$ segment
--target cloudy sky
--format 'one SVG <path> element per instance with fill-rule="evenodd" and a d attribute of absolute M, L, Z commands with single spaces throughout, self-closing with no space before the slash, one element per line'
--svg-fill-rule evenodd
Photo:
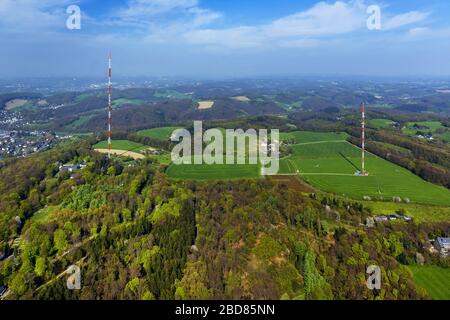
<path fill-rule="evenodd" d="M 30 0 L 0 0 L 0 77 L 47 76 L 103 76 L 107 54 L 112 50 L 114 74 L 133 76 L 243 77 L 248 76 L 292 75 L 368 75 L 379 76 L 450 75 L 450 2 L 446 0 L 392 0 L 372 1 L 366 0 L 334 1 L 286 0 Z M 81 9 L 81 29 L 68 30 L 66 23 L 70 15 L 66 9 L 75 4 Z M 381 12 L 381 28 L 369 29 L 367 24 L 374 26 L 372 16 L 374 4 Z"/>

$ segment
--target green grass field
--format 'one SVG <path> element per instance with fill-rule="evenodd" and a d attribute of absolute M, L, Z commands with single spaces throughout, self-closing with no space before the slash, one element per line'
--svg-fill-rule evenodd
<path fill-rule="evenodd" d="M 369 196 L 373 199 L 390 200 L 394 197 L 409 198 L 411 202 L 417 203 L 441 205 L 450 205 L 450 190 L 427 182 L 407 170 L 385 160 L 368 153 L 366 155 L 366 169 L 370 174 L 366 177 L 355 176 L 354 173 L 360 169 L 361 157 L 361 152 L 359 148 L 345 141 L 315 141 L 291 146 L 294 154 L 280 160 L 280 174 L 294 174 L 298 172 L 304 180 L 320 190 L 361 200 L 364 196 Z M 329 136 L 325 138 L 331 140 Z"/>
<path fill-rule="evenodd" d="M 410 268 L 413 274 L 414 279 L 417 285 L 422 288 L 426 290 L 431 297 L 436 300 L 450 300 L 450 268 L 443 268 L 435 266 L 411 266 Z"/>
<path fill-rule="evenodd" d="M 166 172 L 171 178 L 187 180 L 229 180 L 236 179 L 259 178 L 260 169 L 258 165 L 220 165 L 216 164 L 212 165 L 177 165 L 171 164 Z"/>
<path fill-rule="evenodd" d="M 146 147 L 145 145 L 138 143 L 126 140 L 112 140 L 111 143 L 111 148 L 113 149 L 131 151 L 138 152 Z M 108 142 L 106 141 L 101 141 L 93 146 L 93 149 L 107 149 L 108 147 Z"/>
<path fill-rule="evenodd" d="M 394 122 L 392 120 L 388 119 L 371 119 L 370 121 L 369 119 L 368 126 L 371 127 L 372 127 L 377 129 L 393 127 L 392 126 Z"/>
<path fill-rule="evenodd" d="M 281 133 L 281 138 L 303 142 L 291 145 L 292 155 L 280 160 L 280 174 L 299 174 L 306 182 L 323 191 L 359 200 L 369 195 L 373 200 L 391 201 L 393 197 L 407 198 L 411 201 L 411 205 L 418 204 L 450 206 L 450 191 L 444 188 L 425 181 L 407 170 L 374 155 L 366 153 L 366 169 L 370 174 L 366 177 L 355 176 L 355 172 L 360 170 L 361 156 L 361 150 L 345 140 L 348 135 L 341 133 L 326 133 L 304 132 Z M 250 178 L 256 178 L 260 176 L 260 169 L 258 165 L 175 165 L 171 164 L 166 172 L 171 178 L 181 179 L 204 180 Z"/>
<path fill-rule="evenodd" d="M 165 141 L 169 140 L 170 137 L 173 131 L 182 127 L 161 127 L 159 128 L 155 128 L 139 131 L 138 134 L 152 138 Z"/>

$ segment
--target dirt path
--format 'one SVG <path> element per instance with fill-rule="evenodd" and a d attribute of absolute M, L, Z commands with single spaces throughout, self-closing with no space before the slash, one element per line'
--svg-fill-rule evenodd
<path fill-rule="evenodd" d="M 117 155 L 126 156 L 130 157 L 134 159 L 144 159 L 145 157 L 144 155 L 136 152 L 124 150 L 115 149 L 111 149 L 111 154 Z M 108 149 L 94 149 L 95 151 L 106 154 L 108 153 Z"/>

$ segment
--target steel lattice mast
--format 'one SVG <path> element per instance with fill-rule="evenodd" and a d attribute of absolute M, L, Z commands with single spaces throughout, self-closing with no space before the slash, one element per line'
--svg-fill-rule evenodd
<path fill-rule="evenodd" d="M 361 175 L 364 176 L 366 175 L 365 168 L 365 106 L 363 101 L 361 108 L 362 116 L 361 128 L 362 132 L 361 137 L 362 155 L 362 162 L 361 166 L 362 170 L 361 171 Z"/>
<path fill-rule="evenodd" d="M 112 110 L 111 105 L 111 86 L 112 88 L 111 79 L 111 53 L 109 54 L 108 65 L 108 159 L 112 158 L 111 157 L 111 114 Z"/>

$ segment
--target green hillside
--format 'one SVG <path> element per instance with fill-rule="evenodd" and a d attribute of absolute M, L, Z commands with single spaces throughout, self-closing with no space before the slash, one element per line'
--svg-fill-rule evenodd
<path fill-rule="evenodd" d="M 280 167 L 280 174 L 300 174 L 304 180 L 321 190 L 359 199 L 368 196 L 374 199 L 390 200 L 394 197 L 408 198 L 413 202 L 428 204 L 445 205 L 450 205 L 450 191 L 444 188 L 425 181 L 407 170 L 371 154 L 366 154 L 366 169 L 370 174 L 367 178 L 353 175 L 361 168 L 360 149 L 347 142 L 318 141 L 314 143 L 305 143 L 292 146 L 293 154 L 281 160 Z"/>

